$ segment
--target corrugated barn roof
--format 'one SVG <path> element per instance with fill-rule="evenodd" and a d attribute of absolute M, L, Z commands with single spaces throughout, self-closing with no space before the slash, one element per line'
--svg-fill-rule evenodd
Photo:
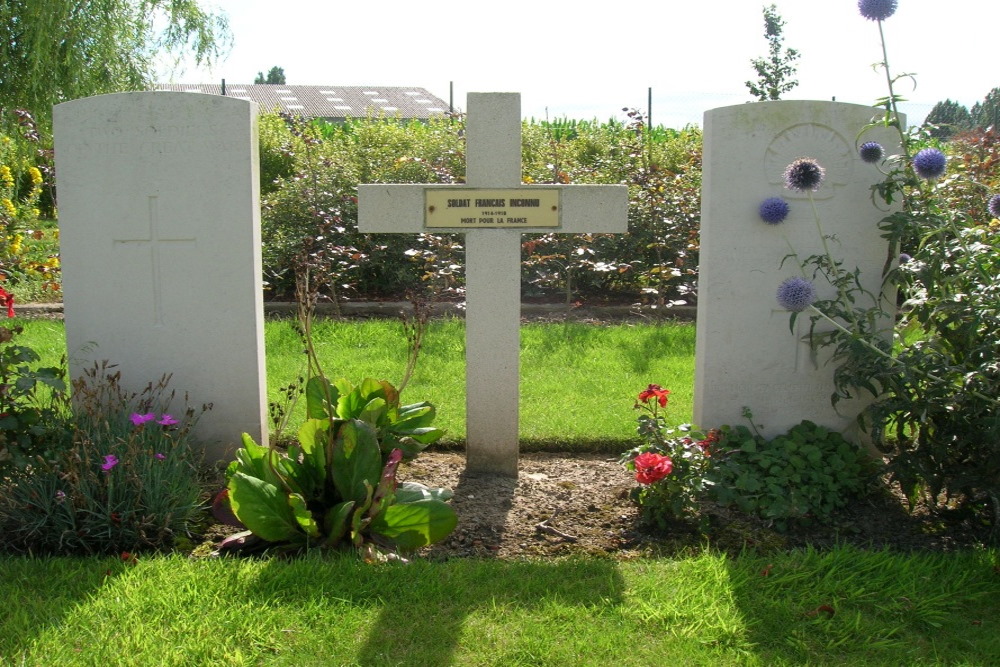
<path fill-rule="evenodd" d="M 309 117 L 321 117 L 334 121 L 372 116 L 382 116 L 426 120 L 431 117 L 449 113 L 449 104 L 422 88 L 373 86 L 369 87 L 306 85 L 258 84 L 235 84 L 225 83 L 225 96 L 255 101 L 262 111 L 279 111 Z M 223 95 L 222 84 L 156 84 L 156 90 Z"/>

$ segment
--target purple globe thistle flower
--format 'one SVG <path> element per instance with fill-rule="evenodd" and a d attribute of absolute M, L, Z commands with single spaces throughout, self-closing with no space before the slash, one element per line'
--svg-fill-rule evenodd
<path fill-rule="evenodd" d="M 860 146 L 859 151 L 860 158 L 867 163 L 875 163 L 883 159 L 885 152 L 881 144 L 877 142 L 866 142 Z"/>
<path fill-rule="evenodd" d="M 777 291 L 776 297 L 779 305 L 789 311 L 800 312 L 812 304 L 817 298 L 815 287 L 811 281 L 801 277 L 791 277 L 782 282 Z"/>
<path fill-rule="evenodd" d="M 897 0 L 859 0 L 858 5 L 859 10 L 862 16 L 870 20 L 877 21 L 884 20 L 893 15 L 897 8 Z"/>
<path fill-rule="evenodd" d="M 808 190 L 815 191 L 819 189 L 825 174 L 825 170 L 814 158 L 800 158 L 789 164 L 784 173 L 784 179 L 786 188 L 803 192 Z"/>
<path fill-rule="evenodd" d="M 988 209 L 991 215 L 997 218 L 1000 218 L 1000 194 L 996 194 L 989 198 L 988 205 Z"/>
<path fill-rule="evenodd" d="M 788 203 L 778 197 L 771 197 L 764 200 L 759 207 L 759 214 L 762 220 L 767 223 L 772 225 L 780 223 L 786 218 L 790 210 Z"/>
<path fill-rule="evenodd" d="M 945 155 L 939 150 L 935 148 L 926 148 L 919 151 L 913 158 L 913 166 L 918 176 L 930 180 L 940 177 L 945 171 L 947 159 Z"/>
<path fill-rule="evenodd" d="M 898 260 L 898 264 L 903 265 L 908 263 L 913 260 L 910 255 L 906 253 L 900 253 Z"/>

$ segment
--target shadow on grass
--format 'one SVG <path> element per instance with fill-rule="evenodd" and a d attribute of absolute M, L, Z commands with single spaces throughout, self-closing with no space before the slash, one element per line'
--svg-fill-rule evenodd
<path fill-rule="evenodd" d="M 994 664 L 1000 648 L 1000 636 L 986 619 L 995 618 L 1000 583 L 988 552 L 972 551 L 935 554 L 917 551 L 906 553 L 842 546 L 835 548 L 801 549 L 780 555 L 744 555 L 738 559 L 728 559 L 732 597 L 748 628 L 747 640 L 765 664 L 810 664 L 820 662 L 849 664 Z"/>
<path fill-rule="evenodd" d="M 119 558 L 107 556 L 87 556 L 76 559 L 76 566 L 68 567 L 61 563 L 59 567 L 47 567 L 47 557 L 40 557 L 0 554 L 0 618 L 0 664 L 4 664 L 4 658 L 11 658 L 30 645 L 34 638 L 43 634 L 51 628 L 60 626 L 73 611 L 118 577 L 126 573 L 130 565 Z M 22 632 L 30 627 L 30 633 Z M 61 557 L 63 564 L 68 559 Z"/>
<path fill-rule="evenodd" d="M 480 612 L 502 616 L 519 614 L 550 605 L 573 606 L 610 606 L 622 604 L 625 584 L 615 562 L 608 560 L 570 560 L 554 562 L 505 562 L 462 559 L 441 563 L 426 563 L 413 573 L 423 581 L 399 588 L 382 599 L 382 609 L 376 622 L 370 629 L 356 659 L 359 664 L 417 664 L 436 665 L 453 664 L 456 650 L 464 635 L 467 642 L 494 646 L 497 652 L 504 653 L 504 638 L 482 636 L 477 640 L 476 629 L 465 630 L 469 615 Z"/>

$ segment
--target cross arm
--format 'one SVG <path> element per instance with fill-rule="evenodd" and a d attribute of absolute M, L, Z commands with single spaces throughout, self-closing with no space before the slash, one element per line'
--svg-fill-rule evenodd
<path fill-rule="evenodd" d="M 358 226 L 360 231 L 366 233 L 418 233 L 424 231 L 424 191 L 433 187 L 456 187 L 452 185 L 416 184 L 360 184 L 358 188 Z"/>
<path fill-rule="evenodd" d="M 628 188 L 623 185 L 544 185 L 539 187 L 561 190 L 561 228 L 520 228 L 521 232 L 552 233 L 622 233 L 627 231 L 628 203 Z M 397 233 L 418 233 L 424 231 L 424 191 L 431 188 L 457 188 L 452 184 L 360 184 L 359 189 L 358 218 L 359 230 L 366 233 L 392 232 Z M 460 232 L 460 229 L 448 229 L 449 232 Z M 527 190 L 533 186 L 524 186 Z"/>

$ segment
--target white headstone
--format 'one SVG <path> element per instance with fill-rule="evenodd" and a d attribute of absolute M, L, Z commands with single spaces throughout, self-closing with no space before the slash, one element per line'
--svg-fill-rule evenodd
<path fill-rule="evenodd" d="M 422 232 L 429 228 L 466 234 L 467 470 L 517 476 L 518 447 L 520 286 L 521 234 L 525 232 L 562 233 L 607 233 L 627 231 L 627 187 L 610 185 L 521 186 L 521 134 L 520 95 L 515 93 L 469 93 L 467 102 L 466 185 L 359 185 L 359 228 L 366 232 Z M 455 214 L 450 222 L 436 220 L 450 212 Z"/>
<path fill-rule="evenodd" d="M 267 441 L 256 109 L 254 103 L 227 97 L 170 92 L 108 94 L 59 104 L 53 109 L 66 332 L 72 378 L 97 361 L 106 360 L 118 365 L 126 386 L 138 389 L 170 372 L 171 386 L 182 397 L 186 392 L 193 408 L 212 402 L 213 408 L 202 416 L 194 435 L 210 456 L 224 456 L 246 431 L 261 443 Z"/>
<path fill-rule="evenodd" d="M 883 127 L 867 132 L 858 140 L 859 133 L 881 110 L 836 102 L 784 101 L 739 105 L 711 110 L 705 114 L 701 234 L 696 344 L 695 421 L 700 427 L 746 424 L 741 411 L 748 406 L 766 437 L 773 437 L 805 419 L 855 435 L 850 429 L 865 400 L 841 401 L 836 410 L 831 406 L 834 366 L 824 364 L 824 355 L 814 356 L 808 343 L 801 340 L 810 331 L 807 311 L 798 316 L 795 335 L 789 329 L 789 313 L 777 304 L 775 294 L 783 279 L 801 275 L 798 259 L 787 256 L 794 251 L 801 259 L 824 252 L 808 195 L 784 188 L 784 168 L 799 157 L 815 158 L 826 171 L 822 186 L 812 197 L 832 254 L 848 271 L 859 267 L 865 288 L 877 295 L 889 249 L 877 225 L 890 211 L 875 205 L 871 187 L 884 179 L 877 166 L 860 161 L 858 143 L 878 140 L 890 154 L 898 151 L 899 138 L 895 131 Z M 791 208 L 787 219 L 769 226 L 758 216 L 759 203 L 770 197 L 783 197 Z M 820 298 L 830 298 L 836 292 L 821 278 L 815 281 Z M 818 332 L 830 328 L 817 324 Z"/>

